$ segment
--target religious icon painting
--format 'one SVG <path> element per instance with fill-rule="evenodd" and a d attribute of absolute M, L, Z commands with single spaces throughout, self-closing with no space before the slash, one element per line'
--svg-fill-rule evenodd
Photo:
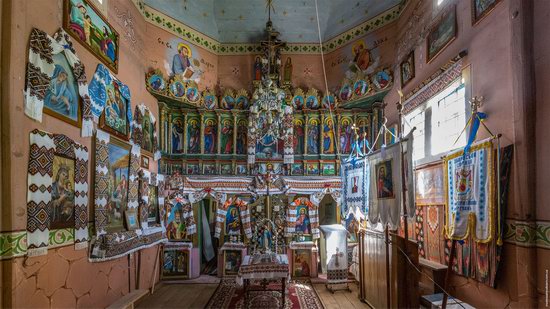
<path fill-rule="evenodd" d="M 319 154 L 319 148 L 320 144 L 319 140 L 320 136 L 320 124 L 319 119 L 310 119 L 308 124 L 307 141 L 307 154 Z"/>
<path fill-rule="evenodd" d="M 332 176 L 336 175 L 336 172 L 335 163 L 321 163 L 321 174 L 324 176 Z"/>
<path fill-rule="evenodd" d="M 291 175 L 296 176 L 303 176 L 304 174 L 304 170 L 303 163 L 292 163 L 291 166 Z"/>
<path fill-rule="evenodd" d="M 189 85 L 186 90 L 186 99 L 190 102 L 194 104 L 197 104 L 200 100 L 200 92 L 197 87 L 197 86 L 194 82 L 190 82 Z"/>
<path fill-rule="evenodd" d="M 376 89 L 380 90 L 383 90 L 387 88 L 391 83 L 392 79 L 391 74 L 388 70 L 384 70 L 378 72 L 372 76 L 372 82 L 376 88 Z"/>
<path fill-rule="evenodd" d="M 292 99 L 292 103 L 294 110 L 301 110 L 304 108 L 305 104 L 305 100 L 303 95 L 303 91 L 300 89 L 298 89 Z M 300 92 L 299 94 L 297 93 Z"/>
<path fill-rule="evenodd" d="M 186 166 L 186 174 L 191 175 L 196 175 L 200 174 L 200 166 L 198 162 L 194 163 L 189 162 Z"/>
<path fill-rule="evenodd" d="M 353 93 L 353 90 L 350 84 L 346 83 L 340 88 L 339 95 L 339 97 L 341 101 L 346 101 L 350 99 Z"/>
<path fill-rule="evenodd" d="M 247 164 L 245 163 L 237 163 L 236 166 L 236 174 L 239 175 L 247 175 Z"/>
<path fill-rule="evenodd" d="M 236 98 L 235 104 L 235 108 L 241 110 L 246 110 L 249 108 L 249 104 L 248 93 L 243 89 L 242 89 L 238 91 Z"/>
<path fill-rule="evenodd" d="M 224 275 L 228 276 L 237 275 L 242 261 L 242 251 L 240 250 L 225 250 L 224 253 Z"/>
<path fill-rule="evenodd" d="M 213 175 L 217 174 L 216 163 L 203 163 L 203 174 L 206 175 Z"/>
<path fill-rule="evenodd" d="M 395 198 L 394 189 L 394 184 L 393 177 L 392 168 L 393 159 L 389 159 L 391 160 L 386 160 L 376 164 L 375 166 L 376 178 L 376 182 L 377 198 L 380 199 Z"/>
<path fill-rule="evenodd" d="M 296 217 L 295 232 L 300 234 L 307 235 L 311 234 L 311 222 L 309 216 L 309 210 L 307 205 L 300 205 L 296 207 Z"/>
<path fill-rule="evenodd" d="M 162 266 L 161 279 L 165 280 L 180 279 L 185 279 L 189 278 L 189 253 L 187 249 L 183 247 L 179 248 L 175 246 L 166 246 L 163 251 L 162 258 Z"/>
<path fill-rule="evenodd" d="M 179 76 L 175 76 L 172 80 L 169 87 L 169 91 L 171 95 L 177 98 L 181 98 L 185 96 L 186 94 L 185 84 L 183 82 L 180 78 Z"/>
<path fill-rule="evenodd" d="M 200 122 L 199 118 L 195 117 L 189 117 L 187 121 L 187 154 L 196 154 L 200 153 Z M 184 134 L 182 122 L 180 119 L 178 123 L 173 122 L 172 129 L 172 153 L 183 153 L 183 149 L 184 147 L 183 143 L 184 139 L 183 132 Z"/>
<path fill-rule="evenodd" d="M 129 178 L 130 156 L 130 145 L 118 140 L 111 138 L 108 147 L 108 174 L 110 178 L 108 189 L 108 197 L 106 207 L 107 224 L 106 228 L 107 232 L 116 232 L 124 230 L 124 213 L 127 207 L 128 201 Z"/>
<path fill-rule="evenodd" d="M 156 92 L 164 92 L 166 87 L 166 84 L 162 75 L 159 70 L 156 70 L 148 74 L 146 84 L 149 89 Z"/>
<path fill-rule="evenodd" d="M 148 170 L 149 168 L 149 157 L 141 155 L 143 156 L 141 156 L 140 165 L 141 167 Z"/>
<path fill-rule="evenodd" d="M 319 163 L 306 163 L 306 174 L 311 176 L 318 175 L 319 175 Z"/>
<path fill-rule="evenodd" d="M 154 225 L 160 223 L 159 205 L 158 198 L 158 194 L 159 190 L 158 187 L 157 187 L 153 185 L 149 185 L 149 201 L 148 214 L 147 221 L 150 225 L 148 226 Z"/>
<path fill-rule="evenodd" d="M 322 144 L 323 154 L 334 154 L 336 145 L 335 147 L 334 123 L 332 119 L 333 118 L 327 117 L 323 126 L 322 135 Z"/>
<path fill-rule="evenodd" d="M 221 154 L 233 154 L 234 136 L 234 132 L 233 119 L 229 118 L 226 118 L 221 120 L 222 123 L 220 141 L 221 145 Z"/>
<path fill-rule="evenodd" d="M 221 105 L 222 109 L 229 110 L 233 109 L 235 106 L 235 99 L 230 95 L 224 95 L 221 101 Z"/>
<path fill-rule="evenodd" d="M 333 95 L 329 94 L 329 95 L 324 96 L 322 102 L 323 108 L 328 109 L 335 109 L 336 107 L 337 102 L 336 101 L 336 97 Z"/>
<path fill-rule="evenodd" d="M 294 122 L 293 131 L 294 137 L 293 142 L 294 154 L 298 155 L 302 155 L 304 152 L 305 135 L 304 128 L 304 120 L 295 116 L 294 118 Z"/>
<path fill-rule="evenodd" d="M 304 277 L 310 277 L 311 273 L 311 250 L 298 249 L 293 251 L 293 266 L 292 275 L 297 278 Z"/>
<path fill-rule="evenodd" d="M 131 109 L 130 102 L 127 97 L 123 95 L 120 88 L 122 84 L 118 81 L 115 80 L 105 87 L 107 95 L 104 111 L 100 117 L 99 128 L 121 139 L 128 140 L 130 131 L 130 125 L 128 117 L 128 113 Z"/>
<path fill-rule="evenodd" d="M 65 0 L 63 19 L 63 27 L 66 31 L 104 63 L 112 72 L 117 73 L 119 64 L 119 49 L 120 47 L 119 36 L 116 30 L 108 23 L 106 18 L 94 6 L 89 0 Z"/>
<path fill-rule="evenodd" d="M 406 86 L 415 76 L 415 69 L 414 50 L 412 50 L 403 61 L 400 65 L 400 70 L 401 86 L 402 88 Z"/>
<path fill-rule="evenodd" d="M 52 55 L 52 59 L 54 63 L 54 67 L 49 87 L 45 91 L 43 112 L 54 117 L 76 126 L 80 128 L 81 122 L 81 108 L 78 84 L 64 52 L 60 52 Z"/>
<path fill-rule="evenodd" d="M 206 91 L 208 92 L 205 92 L 203 98 L 202 97 L 203 102 L 203 106 L 208 110 L 214 110 L 218 108 L 218 101 L 217 97 L 214 93 L 210 92 Z"/>
<path fill-rule="evenodd" d="M 213 118 L 208 118 L 205 120 L 204 127 L 204 154 L 213 154 L 217 153 L 217 120 Z"/>
<path fill-rule="evenodd" d="M 352 123 L 352 119 L 349 117 L 345 116 L 341 118 L 340 123 L 340 136 L 339 138 L 340 152 L 344 154 L 347 154 L 351 152 L 352 140 L 353 136 Z"/>
<path fill-rule="evenodd" d="M 231 205 L 227 208 L 226 212 L 225 221 L 225 234 L 228 235 L 241 235 L 241 223 L 240 219 L 239 210 L 237 206 L 235 205 Z"/>
<path fill-rule="evenodd" d="M 236 153 L 239 154 L 246 154 L 247 140 L 248 129 L 247 124 L 247 119 L 238 119 L 237 124 L 237 132 L 236 149 Z"/>
<path fill-rule="evenodd" d="M 319 100 L 317 96 L 318 95 L 308 95 L 306 99 L 306 104 L 305 104 L 307 109 L 317 109 L 320 107 Z"/>
<path fill-rule="evenodd" d="M 75 194 L 75 183 L 74 179 L 75 173 L 75 160 L 58 155 L 55 155 L 53 159 L 53 178 L 51 194 L 51 208 L 52 212 L 50 229 L 57 229 L 74 227 L 74 218 Z"/>
<path fill-rule="evenodd" d="M 126 228 L 130 231 L 138 229 L 139 227 L 138 215 L 136 210 L 126 210 L 125 213 Z"/>
<path fill-rule="evenodd" d="M 456 7 L 453 7 L 450 11 L 446 12 L 441 18 L 431 29 L 426 40 L 427 44 L 427 55 L 426 59 L 428 64 L 430 62 L 448 46 L 457 36 Z"/>
<path fill-rule="evenodd" d="M 501 0 L 472 0 L 471 6 L 472 10 L 472 25 L 473 25 L 477 24 L 480 20 L 487 16 L 496 6 L 497 4 L 501 2 Z"/>
<path fill-rule="evenodd" d="M 233 164 L 229 162 L 230 163 L 220 163 L 220 174 L 223 175 L 232 175 L 233 173 Z"/>
<path fill-rule="evenodd" d="M 357 80 L 354 84 L 353 90 L 353 94 L 356 96 L 363 96 L 367 94 L 369 92 L 370 88 L 368 83 L 364 80 Z"/>
<path fill-rule="evenodd" d="M 186 221 L 183 217 L 183 205 L 179 202 L 175 204 L 167 203 L 166 214 L 166 234 L 168 239 L 172 241 L 185 241 L 189 240 L 189 235 L 187 235 L 187 230 Z"/>
<path fill-rule="evenodd" d="M 155 124 L 153 121 L 151 113 L 149 109 L 145 109 L 145 112 L 141 120 L 141 124 L 143 135 L 142 133 L 141 150 L 146 152 L 152 155 L 153 151 L 153 146 L 156 140 L 155 133 Z"/>

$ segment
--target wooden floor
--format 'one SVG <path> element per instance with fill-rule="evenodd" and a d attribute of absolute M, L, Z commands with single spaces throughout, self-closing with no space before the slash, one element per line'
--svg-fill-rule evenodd
<path fill-rule="evenodd" d="M 204 308 L 217 287 L 217 284 L 161 284 L 156 289 L 154 295 L 149 295 L 137 304 L 136 308 Z M 367 305 L 359 301 L 358 294 L 358 288 L 356 284 L 349 284 L 353 292 L 339 291 L 332 294 L 326 289 L 324 284 L 315 284 L 313 285 L 326 309 L 346 308 L 368 308 Z"/>

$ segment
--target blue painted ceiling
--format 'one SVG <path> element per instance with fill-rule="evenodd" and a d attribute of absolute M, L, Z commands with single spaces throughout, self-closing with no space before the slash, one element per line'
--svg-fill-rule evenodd
<path fill-rule="evenodd" d="M 265 24 L 268 17 L 266 6 L 266 0 L 144 0 L 147 5 L 222 43 L 250 43 L 255 42 L 264 37 Z M 403 0 L 318 0 L 319 20 L 321 30 L 322 40 L 325 41 L 354 27 L 399 4 Z M 273 0 L 274 12 L 272 12 L 272 20 L 275 29 L 281 33 L 281 39 L 291 43 L 310 43 L 319 41 L 315 5 L 315 0 Z"/>

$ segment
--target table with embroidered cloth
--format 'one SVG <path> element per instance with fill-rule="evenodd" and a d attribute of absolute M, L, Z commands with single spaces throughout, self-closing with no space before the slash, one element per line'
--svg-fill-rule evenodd
<path fill-rule="evenodd" d="M 281 288 L 276 290 L 281 292 L 282 301 L 281 303 L 284 309 L 286 284 L 290 277 L 289 268 L 288 256 L 284 254 L 279 254 L 268 253 L 264 254 L 257 254 L 245 256 L 239 270 L 236 280 L 238 285 L 244 286 L 245 296 L 245 307 L 247 307 L 248 295 L 250 291 L 272 291 L 275 289 L 268 289 L 270 281 L 277 280 L 281 280 Z M 255 279 L 260 280 L 260 285 L 251 285 L 251 281 Z"/>

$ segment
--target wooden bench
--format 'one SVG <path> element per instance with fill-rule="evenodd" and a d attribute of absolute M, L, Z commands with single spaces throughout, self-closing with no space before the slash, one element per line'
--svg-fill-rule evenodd
<path fill-rule="evenodd" d="M 149 294 L 149 290 L 143 289 L 139 289 L 141 290 L 135 290 L 119 299 L 109 306 L 108 305 L 107 309 L 133 309 L 136 302 L 137 302 L 141 299 Z"/>
<path fill-rule="evenodd" d="M 446 265 L 441 264 L 421 258 L 419 258 L 419 262 L 422 272 L 428 276 L 440 286 L 443 288 L 447 269 Z M 420 284 L 421 290 L 421 295 L 442 293 L 442 290 L 435 284 L 424 276 L 420 277 Z"/>

